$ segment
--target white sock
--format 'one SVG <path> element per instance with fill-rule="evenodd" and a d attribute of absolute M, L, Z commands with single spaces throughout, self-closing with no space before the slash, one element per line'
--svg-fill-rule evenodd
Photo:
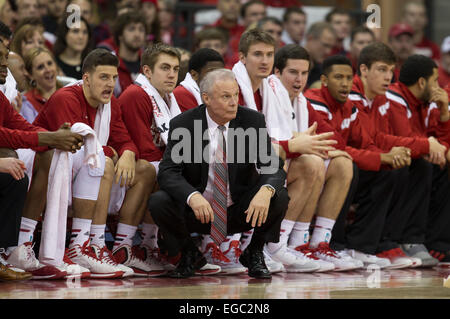
<path fill-rule="evenodd" d="M 241 241 L 241 250 L 244 251 L 250 243 L 252 238 L 253 233 L 253 229 L 250 230 L 241 234 L 240 243 Z"/>
<path fill-rule="evenodd" d="M 280 249 L 281 247 L 286 246 L 289 238 L 289 236 L 294 226 L 295 222 L 291 220 L 283 219 L 280 230 L 280 238 L 278 243 L 274 243 L 270 242 L 267 244 L 267 248 L 269 252 L 270 253 L 274 253 Z"/>
<path fill-rule="evenodd" d="M 79 245 L 82 246 L 85 242 L 89 240 L 90 236 L 90 232 L 92 220 L 90 219 L 73 218 L 72 221 L 72 227 L 71 238 L 69 246 Z"/>
<path fill-rule="evenodd" d="M 141 232 L 142 236 L 142 244 L 148 246 L 153 249 L 158 248 L 157 241 L 158 226 L 156 224 L 142 223 L 142 228 Z"/>
<path fill-rule="evenodd" d="M 295 222 L 293 229 L 290 235 L 288 246 L 292 248 L 296 248 L 297 247 L 308 243 L 309 241 L 309 233 L 310 223 L 308 222 Z"/>
<path fill-rule="evenodd" d="M 27 242 L 32 242 L 33 240 L 34 232 L 38 221 L 24 217 L 21 218 L 20 231 L 18 241 L 18 246 L 19 246 Z"/>
<path fill-rule="evenodd" d="M 319 243 L 324 242 L 329 243 L 331 239 L 331 232 L 335 223 L 335 220 L 323 217 L 317 217 L 313 233 L 311 237 L 310 245 L 312 248 L 316 248 L 319 244 Z"/>
<path fill-rule="evenodd" d="M 123 245 L 127 245 L 132 246 L 133 242 L 133 238 L 136 233 L 137 229 L 137 226 L 127 225 L 128 224 L 119 223 L 117 227 L 117 230 L 114 243 L 113 250 L 117 249 L 118 248 Z"/>
<path fill-rule="evenodd" d="M 90 233 L 90 238 L 91 242 L 90 243 L 95 245 L 101 248 L 105 246 L 105 232 L 106 224 L 100 225 L 95 224 L 91 224 Z"/>

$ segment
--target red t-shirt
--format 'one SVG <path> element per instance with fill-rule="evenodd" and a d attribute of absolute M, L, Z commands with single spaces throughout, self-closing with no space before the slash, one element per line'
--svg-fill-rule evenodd
<path fill-rule="evenodd" d="M 68 122 L 72 124 L 79 122 L 89 125 L 92 129 L 94 126 L 97 109 L 89 105 L 84 95 L 82 85 L 75 85 L 67 87 L 61 88 L 54 93 L 48 101 L 45 107 L 38 115 L 33 124 L 42 127 L 51 131 L 57 130 L 63 123 Z M 119 101 L 114 97 L 111 98 L 111 115 L 109 139 L 106 146 L 102 146 L 106 156 L 112 157 L 114 154 L 111 148 L 113 148 L 120 157 L 125 150 L 129 150 L 135 153 L 136 158 L 140 157 L 136 146 L 133 142 L 123 121 Z"/>
<path fill-rule="evenodd" d="M 47 100 L 41 96 L 37 90 L 38 89 L 33 89 L 28 91 L 24 94 L 29 102 L 30 102 L 38 113 L 43 109 L 45 104 Z"/>

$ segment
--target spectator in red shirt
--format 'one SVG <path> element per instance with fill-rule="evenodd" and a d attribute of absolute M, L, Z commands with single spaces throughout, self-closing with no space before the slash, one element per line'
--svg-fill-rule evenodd
<path fill-rule="evenodd" d="M 175 17 L 175 2 L 170 0 L 158 0 L 158 17 L 160 26 L 161 36 L 161 41 L 169 45 L 173 45 L 173 36 L 174 32 L 173 25 Z"/>
<path fill-rule="evenodd" d="M 325 58 L 329 56 L 335 44 L 337 37 L 333 27 L 329 23 L 325 22 L 317 22 L 312 25 L 308 30 L 306 35 L 306 39 L 305 48 L 311 56 L 313 64 L 308 78 L 307 88 L 311 87 L 315 83 L 316 86 L 319 85 L 318 82 L 322 73 L 322 63 L 324 62 Z"/>
<path fill-rule="evenodd" d="M 397 23 L 392 26 L 389 31 L 389 44 L 391 48 L 394 52 L 397 58 L 397 63 L 396 68 L 394 71 L 394 75 L 393 82 L 398 81 L 400 70 L 403 63 L 406 59 L 414 53 L 414 44 L 413 40 L 414 30 L 407 24 L 401 23 Z"/>
<path fill-rule="evenodd" d="M 118 96 L 133 82 L 140 71 L 140 54 L 145 42 L 146 30 L 145 19 L 138 11 L 129 10 L 118 16 L 113 29 L 114 39 L 107 40 L 99 44 L 98 47 L 102 47 L 114 52 L 118 57 L 120 62 L 118 70 L 119 78 L 114 91 L 115 96 Z"/>
<path fill-rule="evenodd" d="M 264 2 L 260 0 L 250 0 L 241 6 L 240 13 L 244 27 L 247 28 L 254 23 L 256 23 L 266 16 L 267 14 L 266 10 L 266 6 Z"/>
<path fill-rule="evenodd" d="M 30 79 L 31 87 L 24 95 L 26 99 L 31 105 L 24 104 L 20 112 L 26 120 L 32 123 L 39 112 L 43 109 L 46 102 L 61 85 L 57 81 L 57 66 L 54 58 L 50 51 L 44 48 L 34 48 L 27 52 L 24 58 L 25 68 L 29 75 Z"/>
<path fill-rule="evenodd" d="M 236 54 L 238 48 L 237 47 L 240 38 L 245 29 L 243 25 L 239 24 L 239 18 L 241 6 L 241 2 L 238 0 L 218 0 L 217 4 L 217 8 L 220 12 L 221 16 L 212 26 L 221 28 L 227 33 L 228 37 L 228 43 L 226 56 L 225 61 L 232 65 L 238 61 L 238 57 Z"/>
<path fill-rule="evenodd" d="M 439 84 L 441 87 L 445 87 L 450 84 L 450 36 L 449 36 L 444 39 L 444 40 L 441 47 L 441 57 L 439 65 L 439 76 L 438 80 Z"/>
<path fill-rule="evenodd" d="M 294 6 L 286 9 L 283 15 L 283 20 L 284 30 L 282 36 L 282 41 L 286 44 L 290 44 L 294 43 L 300 45 L 302 44 L 306 30 L 307 17 L 305 12 L 299 7 Z"/>
<path fill-rule="evenodd" d="M 337 38 L 336 43 L 333 49 L 330 54 L 331 55 L 340 54 L 345 56 L 348 52 L 344 46 L 344 42 L 350 35 L 352 24 L 352 18 L 348 10 L 340 8 L 335 8 L 327 14 L 325 18 L 325 21 L 331 24 L 334 29 L 336 33 Z"/>
<path fill-rule="evenodd" d="M 210 27 L 204 29 L 200 31 L 195 34 L 194 43 L 194 52 L 202 48 L 208 48 L 213 49 L 219 53 L 224 59 L 226 68 L 231 69 L 235 63 L 227 54 L 227 46 L 228 40 L 226 33 L 222 29 L 215 27 Z"/>
<path fill-rule="evenodd" d="M 276 45 L 276 50 L 277 50 L 285 45 L 282 39 L 283 30 L 283 26 L 282 22 L 278 19 L 273 17 L 265 17 L 258 22 L 257 27 L 263 31 L 267 32 L 268 33 L 274 38 Z"/>
<path fill-rule="evenodd" d="M 360 26 L 352 30 L 351 36 L 350 47 L 350 52 L 347 53 L 347 57 L 349 58 L 352 63 L 352 67 L 355 74 L 357 73 L 359 56 L 362 49 L 371 43 L 375 42 L 375 36 L 372 30 L 364 26 Z"/>
<path fill-rule="evenodd" d="M 425 29 L 428 23 L 427 11 L 423 1 L 410 1 L 404 6 L 403 11 L 403 22 L 411 26 L 414 31 L 413 40 L 415 47 L 414 53 L 424 55 L 433 59 L 438 62 L 440 58 L 440 50 L 438 45 L 430 40 L 425 35 Z"/>

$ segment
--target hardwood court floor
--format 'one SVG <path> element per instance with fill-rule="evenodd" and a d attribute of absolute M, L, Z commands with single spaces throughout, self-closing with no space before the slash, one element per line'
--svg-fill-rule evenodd
<path fill-rule="evenodd" d="M 16 283 L 0 282 L 0 299 L 180 299 L 356 299 L 360 298 L 369 299 L 379 299 L 383 298 L 396 299 L 450 299 L 450 288 L 443 288 L 443 279 L 450 275 L 450 269 L 424 269 L 419 268 L 402 270 L 383 270 L 378 273 L 361 270 L 349 272 L 340 272 L 301 274 L 276 273 L 270 281 L 252 279 L 246 275 L 232 276 L 224 276 L 194 277 L 189 279 L 151 278 L 134 278 L 119 280 L 48 281 L 32 280 Z"/>

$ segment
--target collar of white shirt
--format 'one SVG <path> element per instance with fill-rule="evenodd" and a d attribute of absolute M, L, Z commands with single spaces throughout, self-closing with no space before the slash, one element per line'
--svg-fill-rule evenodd
<path fill-rule="evenodd" d="M 219 125 L 211 118 L 208 112 L 208 108 L 206 108 L 206 115 L 209 132 L 210 132 L 211 136 L 213 136 L 215 132 Z M 226 128 L 225 133 L 228 129 L 229 125 L 230 122 L 228 122 L 225 124 L 224 125 Z"/>

